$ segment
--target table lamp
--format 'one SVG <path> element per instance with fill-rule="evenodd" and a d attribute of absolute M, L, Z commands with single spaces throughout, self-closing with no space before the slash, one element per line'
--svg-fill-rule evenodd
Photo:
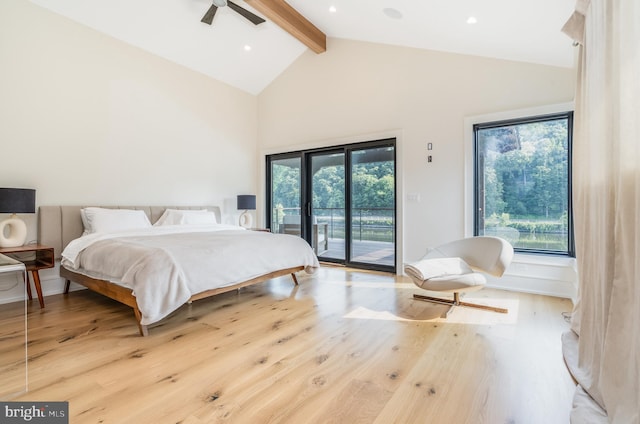
<path fill-rule="evenodd" d="M 35 213 L 35 190 L 31 189 L 5 188 L 0 188 L 0 213 L 11 213 L 10 218 L 0 222 L 0 247 L 15 247 L 24 245 L 27 237 L 27 228 L 25 222 L 21 219 L 17 217 L 16 213 Z"/>
<path fill-rule="evenodd" d="M 237 209 L 245 211 L 240 215 L 239 220 L 239 225 L 246 228 L 250 228 L 252 224 L 252 216 L 248 212 L 248 210 L 256 210 L 256 195 L 237 195 Z"/>

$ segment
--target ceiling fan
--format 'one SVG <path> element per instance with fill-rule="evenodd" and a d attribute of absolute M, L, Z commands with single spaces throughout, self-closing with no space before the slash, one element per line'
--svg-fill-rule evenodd
<path fill-rule="evenodd" d="M 233 10 L 241 15 L 245 18 L 250 21 L 255 25 L 258 25 L 266 21 L 264 19 L 258 16 L 229 0 L 214 0 L 212 5 L 205 14 L 201 20 L 201 22 L 211 25 L 218 8 L 228 6 Z"/>

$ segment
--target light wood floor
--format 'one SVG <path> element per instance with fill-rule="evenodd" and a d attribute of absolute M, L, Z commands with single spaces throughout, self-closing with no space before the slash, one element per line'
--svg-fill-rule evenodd
<path fill-rule="evenodd" d="M 281 278 L 246 289 L 195 302 L 150 328 L 150 337 L 139 337 L 131 309 L 85 290 L 46 298 L 46 310 L 40 311 L 36 300 L 29 305 L 28 323 L 29 391 L 13 400 L 69 401 L 70 423 L 404 423 L 567 423 L 574 387 L 561 357 L 560 336 L 568 327 L 561 313 L 572 309 L 569 300 L 486 289 L 465 297 L 511 309 L 508 315 L 461 308 L 455 309 L 446 320 L 437 318 L 443 307 L 412 300 L 412 294 L 420 292 L 409 280 L 387 274 L 361 272 L 340 268 L 323 267 L 316 275 L 299 274 L 300 286 L 294 288 L 289 278 Z M 20 356 L 20 304 L 0 305 L 0 327 L 7 336 L 1 340 L 0 354 L 3 362 Z M 13 368 L 4 364 L 0 370 L 7 379 Z"/>

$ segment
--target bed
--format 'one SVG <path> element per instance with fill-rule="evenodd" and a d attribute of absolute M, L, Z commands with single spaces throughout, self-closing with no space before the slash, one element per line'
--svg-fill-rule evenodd
<path fill-rule="evenodd" d="M 149 206 L 120 207 L 40 206 L 38 217 L 38 243 L 53 247 L 57 259 L 61 259 L 60 276 L 66 279 L 65 294 L 69 291 L 70 282 L 74 282 L 131 307 L 135 315 L 141 336 L 148 336 L 148 326 L 165 318 L 183 304 L 285 275 L 291 275 L 294 285 L 298 284 L 295 273 L 301 271 L 313 273 L 319 266 L 317 257 L 309 245 L 301 238 L 289 235 L 247 230 L 237 226 L 220 224 L 220 210 L 217 206 L 185 207 Z"/>

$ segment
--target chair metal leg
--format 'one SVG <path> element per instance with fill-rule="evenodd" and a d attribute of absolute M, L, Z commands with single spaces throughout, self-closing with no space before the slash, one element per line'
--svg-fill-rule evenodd
<path fill-rule="evenodd" d="M 466 302 L 461 302 L 459 293 L 455 291 L 454 295 L 454 299 L 444 299 L 427 296 L 416 294 L 413 295 L 414 299 L 428 301 L 433 303 L 444 304 L 453 306 L 457 306 L 470 307 L 480 309 L 487 310 L 500 313 L 508 313 L 508 309 Z"/>
<path fill-rule="evenodd" d="M 427 296 L 417 294 L 413 294 L 414 299 L 428 301 L 434 303 L 449 305 L 454 306 L 456 305 L 454 300 L 448 299 L 444 299 Z"/>
<path fill-rule="evenodd" d="M 447 318 L 450 313 L 455 305 L 454 301 L 449 299 L 444 299 L 427 296 L 416 294 L 412 296 L 417 300 L 421 300 L 426 301 L 438 304 L 447 305 L 450 307 L 439 317 L 443 318 Z"/>

